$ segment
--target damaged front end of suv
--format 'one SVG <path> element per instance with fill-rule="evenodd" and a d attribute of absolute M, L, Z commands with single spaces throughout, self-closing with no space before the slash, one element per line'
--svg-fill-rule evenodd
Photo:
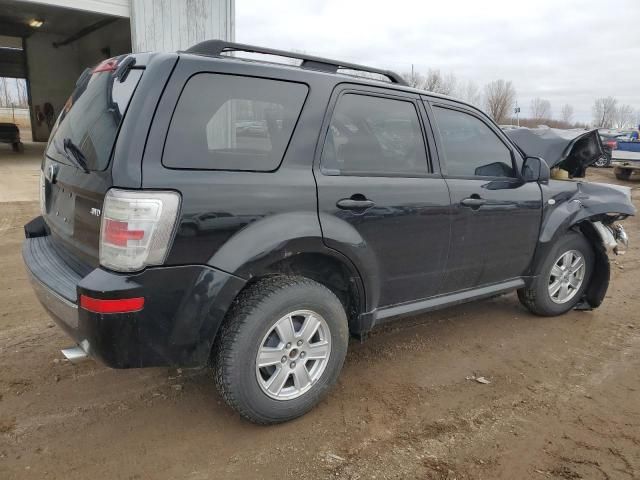
<path fill-rule="evenodd" d="M 584 181 L 586 169 L 602 156 L 603 149 L 597 130 L 588 131 L 562 130 L 547 128 L 528 129 L 520 128 L 505 132 L 526 156 L 537 156 L 544 159 L 551 171 L 550 180 L 541 186 L 544 206 L 539 242 L 530 273 L 534 279 L 540 266 L 558 240 L 570 230 L 581 232 L 591 243 L 595 256 L 593 275 L 576 309 L 586 310 L 598 307 L 603 301 L 609 284 L 610 272 L 609 254 L 623 255 L 628 247 L 628 237 L 620 221 L 635 214 L 636 210 L 631 200 L 631 188 L 623 186 Z"/>

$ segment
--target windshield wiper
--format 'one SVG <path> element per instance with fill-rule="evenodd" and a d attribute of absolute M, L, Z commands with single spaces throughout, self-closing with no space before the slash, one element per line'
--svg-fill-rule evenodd
<path fill-rule="evenodd" d="M 67 158 L 73 161 L 80 168 L 86 173 L 89 173 L 90 171 L 87 164 L 86 158 L 78 146 L 74 144 L 72 140 L 68 137 L 63 140 L 64 153 L 65 151 Z"/>

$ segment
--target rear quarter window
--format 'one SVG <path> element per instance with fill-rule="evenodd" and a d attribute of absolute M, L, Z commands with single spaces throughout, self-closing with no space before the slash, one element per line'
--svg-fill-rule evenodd
<path fill-rule="evenodd" d="M 306 98 L 308 87 L 302 84 L 266 79 L 218 74 L 200 73 L 190 78 L 186 84 L 176 106 L 167 135 L 163 156 L 163 164 L 168 168 L 211 170 L 269 171 L 277 169 L 283 157 Z"/>

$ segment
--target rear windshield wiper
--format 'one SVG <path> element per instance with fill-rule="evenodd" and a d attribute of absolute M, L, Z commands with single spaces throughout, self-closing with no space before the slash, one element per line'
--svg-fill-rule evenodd
<path fill-rule="evenodd" d="M 67 157 L 71 160 L 86 173 L 90 172 L 85 156 L 77 145 L 75 145 L 71 139 L 67 137 L 63 141 L 64 152 L 65 152 Z"/>

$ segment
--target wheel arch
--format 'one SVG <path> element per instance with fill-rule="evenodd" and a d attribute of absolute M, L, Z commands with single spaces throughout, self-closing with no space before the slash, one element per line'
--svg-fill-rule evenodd
<path fill-rule="evenodd" d="M 364 284 L 359 273 L 353 264 L 339 253 L 328 249 L 323 252 L 302 252 L 288 257 L 273 263 L 265 269 L 262 275 L 293 275 L 306 277 L 323 285 L 333 292 L 343 304 L 349 323 L 349 330 L 357 334 L 359 329 L 358 322 L 359 317 L 366 307 L 366 297 Z"/>
<path fill-rule="evenodd" d="M 268 217 L 253 223 L 233 236 L 213 255 L 208 264 L 243 279 L 247 282 L 243 290 L 257 281 L 268 276 L 279 275 L 299 275 L 314 280 L 330 289 L 342 301 L 350 323 L 350 329 L 354 332 L 358 330 L 357 317 L 367 309 L 367 292 L 362 271 L 352 260 L 343 254 L 327 246 L 324 242 L 316 212 L 292 212 Z"/>
<path fill-rule="evenodd" d="M 593 271 L 587 288 L 577 308 L 589 309 L 598 307 L 603 301 L 608 288 L 610 277 L 610 265 L 607 251 L 600 235 L 592 223 L 602 219 L 602 214 L 584 217 L 578 216 L 566 216 L 563 222 L 553 222 L 547 223 L 546 230 L 543 228 L 537 250 L 529 270 L 531 281 L 535 279 L 557 241 L 569 232 L 573 231 L 582 234 L 587 240 L 593 249 L 594 257 Z"/>
<path fill-rule="evenodd" d="M 594 260 L 593 271 L 588 285 L 582 299 L 583 303 L 586 302 L 585 308 L 596 308 L 600 306 L 606 294 L 609 285 L 610 277 L 610 264 L 606 248 L 598 232 L 592 223 L 596 219 L 587 218 L 575 224 L 574 229 L 580 231 L 590 243 L 592 247 L 594 255 Z"/>

